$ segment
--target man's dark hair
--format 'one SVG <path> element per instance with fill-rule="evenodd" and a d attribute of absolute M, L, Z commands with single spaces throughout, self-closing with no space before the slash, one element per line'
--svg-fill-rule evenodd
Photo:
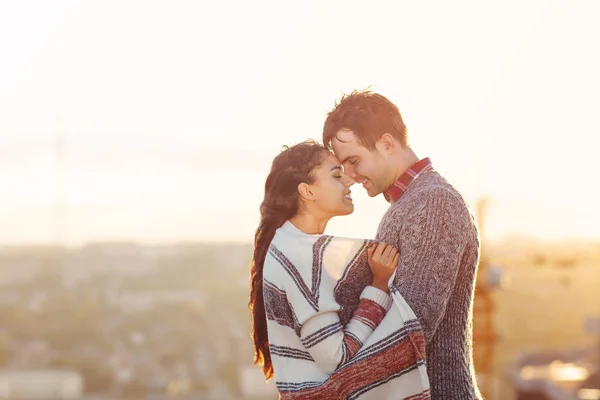
<path fill-rule="evenodd" d="M 339 130 L 351 130 L 356 136 L 361 144 L 371 150 L 375 148 L 375 144 L 384 133 L 389 133 L 405 147 L 407 143 L 407 131 L 398 107 L 385 97 L 367 89 L 360 91 L 356 90 L 347 95 L 343 95 L 339 102 L 335 103 L 333 110 L 329 112 L 324 124 L 322 140 L 324 145 L 329 149 L 332 141 Z"/>

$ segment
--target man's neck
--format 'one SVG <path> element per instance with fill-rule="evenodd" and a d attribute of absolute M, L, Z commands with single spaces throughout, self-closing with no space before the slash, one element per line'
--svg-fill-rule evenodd
<path fill-rule="evenodd" d="M 402 149 L 398 155 L 398 167 L 394 181 L 398 180 L 409 168 L 419 161 L 419 159 L 412 149 L 408 145 Z"/>

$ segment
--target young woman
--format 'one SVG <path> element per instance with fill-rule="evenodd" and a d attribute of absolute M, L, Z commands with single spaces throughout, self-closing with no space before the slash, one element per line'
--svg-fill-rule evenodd
<path fill-rule="evenodd" d="M 398 263 L 399 253 L 391 246 L 369 240 L 334 237 L 322 234 L 331 217 L 351 214 L 354 208 L 350 194 L 350 187 L 354 182 L 343 173 L 342 166 L 332 153 L 317 143 L 308 141 L 286 149 L 275 158 L 265 184 L 265 196 L 260 208 L 261 218 L 255 237 L 253 258 L 250 269 L 251 280 L 250 307 L 252 314 L 252 334 L 255 350 L 255 362 L 261 366 L 267 380 L 274 375 L 281 399 L 330 398 L 428 398 L 428 389 L 422 332 L 414 314 L 398 293 L 389 290 L 390 279 Z"/>

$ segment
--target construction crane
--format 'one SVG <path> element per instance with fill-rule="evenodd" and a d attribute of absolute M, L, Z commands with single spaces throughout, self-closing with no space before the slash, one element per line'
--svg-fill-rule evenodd
<path fill-rule="evenodd" d="M 57 247 L 62 247 L 65 243 L 64 227 L 65 221 L 65 184 L 64 165 L 65 141 L 63 129 L 63 122 L 61 117 L 57 116 L 55 120 L 55 184 L 54 237 L 54 242 Z"/>
<path fill-rule="evenodd" d="M 492 294 L 495 286 L 489 278 L 490 272 L 489 256 L 486 251 L 485 228 L 485 210 L 488 202 L 485 198 L 479 200 L 476 205 L 476 217 L 480 235 L 481 247 L 481 252 L 475 289 L 475 295 L 473 313 L 473 356 L 478 385 L 484 399 L 493 400 L 495 389 L 494 384 L 494 353 L 497 337 L 493 320 L 495 311 L 495 306 Z"/>

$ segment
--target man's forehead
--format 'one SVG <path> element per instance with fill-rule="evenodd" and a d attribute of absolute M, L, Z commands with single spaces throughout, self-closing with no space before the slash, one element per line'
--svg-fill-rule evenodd
<path fill-rule="evenodd" d="M 338 132 L 335 136 L 332 141 L 332 147 L 334 151 L 335 155 L 341 163 L 345 162 L 350 158 L 356 156 L 357 150 L 358 150 L 356 138 L 352 131 L 342 131 L 344 130 Z"/>
<path fill-rule="evenodd" d="M 335 141 L 343 143 L 352 143 L 356 141 L 356 137 L 353 131 L 348 129 L 340 129 L 336 134 L 334 138 L 334 142 Z"/>

